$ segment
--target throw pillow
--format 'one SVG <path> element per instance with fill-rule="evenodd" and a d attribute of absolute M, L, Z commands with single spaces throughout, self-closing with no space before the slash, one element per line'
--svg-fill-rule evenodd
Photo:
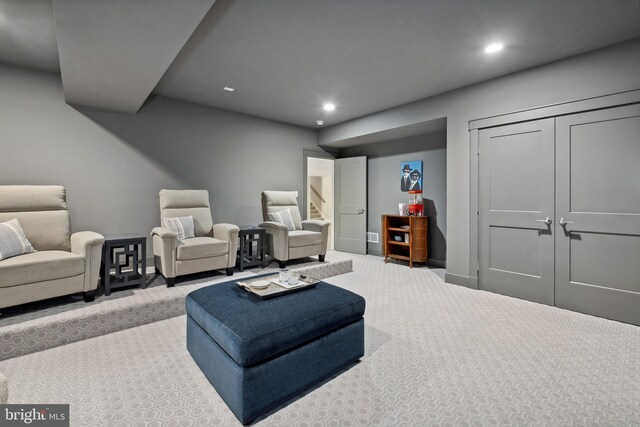
<path fill-rule="evenodd" d="M 170 229 L 172 232 L 176 233 L 179 240 L 182 240 L 195 237 L 194 229 L 195 231 L 193 216 L 185 216 L 187 217 L 182 217 L 164 218 L 164 222 L 166 227 Z"/>
<path fill-rule="evenodd" d="M 35 252 L 35 250 L 27 238 L 17 218 L 0 224 L 0 260 L 19 255 Z"/>
<path fill-rule="evenodd" d="M 284 210 L 268 214 L 269 220 L 275 222 L 280 223 L 286 226 L 290 230 L 296 230 L 295 223 L 294 225 L 293 219 L 288 208 Z"/>

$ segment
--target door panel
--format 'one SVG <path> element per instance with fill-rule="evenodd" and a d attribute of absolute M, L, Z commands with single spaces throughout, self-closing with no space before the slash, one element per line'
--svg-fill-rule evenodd
<path fill-rule="evenodd" d="M 556 220 L 556 306 L 640 325 L 640 106 L 635 105 L 561 117 L 556 122 L 557 159 L 556 164 L 556 219 L 564 218 L 568 223 L 563 226 Z"/>
<path fill-rule="evenodd" d="M 340 231 L 341 229 L 340 235 L 342 239 L 356 240 L 360 240 L 361 236 L 361 224 L 360 224 L 362 217 L 359 215 L 355 215 L 351 213 L 339 213 Z"/>
<path fill-rule="evenodd" d="M 365 156 L 335 159 L 334 167 L 335 175 L 335 207 L 336 211 L 335 220 L 335 250 L 362 254 L 366 254 L 366 237 L 367 217 L 366 213 L 367 199 L 366 195 L 367 175 L 367 165 Z"/>
<path fill-rule="evenodd" d="M 489 208 L 493 211 L 505 210 L 509 212 L 516 210 L 523 212 L 528 211 L 538 213 L 540 204 L 541 160 L 541 145 L 539 140 L 540 132 L 511 133 L 507 135 L 495 135 L 491 137 L 491 142 L 488 146 L 490 162 L 489 168 L 490 178 L 489 184 L 491 189 Z M 531 159 L 534 161 L 514 161 L 514 159 Z"/>
<path fill-rule="evenodd" d="M 480 267 L 479 288 L 550 305 L 554 304 L 554 245 L 551 225 L 541 222 L 546 218 L 554 219 L 554 147 L 553 118 L 483 130 L 479 134 L 479 261 Z"/>
<path fill-rule="evenodd" d="M 640 275 L 640 237 L 627 235 L 582 232 L 578 233 L 571 233 L 569 238 L 570 274 L 570 282 L 640 293 L 640 283 L 637 279 Z"/>
<path fill-rule="evenodd" d="M 570 202 L 572 211 L 576 212 L 621 213 L 640 213 L 640 166 L 637 162 L 640 157 L 640 118 L 636 117 L 625 118 L 591 123 L 575 123 L 571 125 L 571 145 L 570 149 L 571 173 L 570 179 L 571 183 Z"/>
<path fill-rule="evenodd" d="M 499 270 L 512 273 L 540 277 L 541 256 L 540 240 L 538 236 L 538 230 L 519 228 L 512 228 L 492 226 L 489 232 L 489 268 L 492 270 Z"/>

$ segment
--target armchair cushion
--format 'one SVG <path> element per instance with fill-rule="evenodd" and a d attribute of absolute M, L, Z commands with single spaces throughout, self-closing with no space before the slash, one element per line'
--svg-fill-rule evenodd
<path fill-rule="evenodd" d="M 290 230 L 296 230 L 296 226 L 294 223 L 291 213 L 289 209 L 285 209 L 277 212 L 268 213 L 268 217 L 270 221 L 279 223 L 284 225 Z"/>
<path fill-rule="evenodd" d="M 166 228 L 167 228 L 174 232 L 179 240 L 189 239 L 195 237 L 195 232 L 194 221 L 193 216 L 186 216 L 182 217 L 165 217 L 163 220 Z"/>
<path fill-rule="evenodd" d="M 0 222 L 17 218 L 34 249 L 39 251 L 50 250 L 61 250 L 70 251 L 71 224 L 66 202 L 66 192 L 63 186 L 3 185 L 0 189 Z"/>
<path fill-rule="evenodd" d="M 263 220 L 268 222 L 269 218 L 267 214 L 280 211 L 284 209 L 289 209 L 296 229 L 302 229 L 300 212 L 298 206 L 296 195 L 296 192 L 292 191 L 264 191 L 261 195 L 262 200 Z"/>
<path fill-rule="evenodd" d="M 179 217 L 192 216 L 194 223 L 194 232 L 196 237 L 202 237 L 211 236 L 213 224 L 210 208 L 209 199 L 209 194 L 207 190 L 170 190 L 162 189 L 159 194 L 161 219 L 175 217 Z"/>
<path fill-rule="evenodd" d="M 229 242 L 209 237 L 198 237 L 194 238 L 188 239 L 179 242 L 177 248 L 177 260 L 188 260 L 213 257 L 227 254 L 229 249 Z"/>
<path fill-rule="evenodd" d="M 289 231 L 289 247 L 296 247 L 309 246 L 319 244 L 321 244 L 323 238 L 322 233 L 312 231 L 302 230 Z"/>
<path fill-rule="evenodd" d="M 35 252 L 35 251 L 25 234 L 17 218 L 0 224 L 0 260 L 6 259 L 15 256 Z"/>
<path fill-rule="evenodd" d="M 47 281 L 81 275 L 85 272 L 85 257 L 81 255 L 64 251 L 53 250 L 51 251 L 43 251 L 26 254 L 8 259 L 0 261 L 0 275 L 2 279 L 0 282 L 0 287 L 8 287 L 37 282 Z"/>

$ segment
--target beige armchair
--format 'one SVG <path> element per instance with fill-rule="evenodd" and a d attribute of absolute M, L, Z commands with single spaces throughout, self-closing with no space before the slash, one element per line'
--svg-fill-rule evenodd
<path fill-rule="evenodd" d="M 306 220 L 302 222 L 295 191 L 264 191 L 261 196 L 263 221 L 259 226 L 266 229 L 267 241 L 267 253 L 279 262 L 280 268 L 284 268 L 287 260 L 317 255 L 320 262 L 324 262 L 328 242 L 329 222 L 317 220 Z M 296 230 L 291 230 L 283 224 L 269 220 L 269 214 L 289 209 Z"/>
<path fill-rule="evenodd" d="M 164 224 L 164 218 L 171 218 L 189 216 L 193 216 L 194 222 L 194 238 L 179 240 L 176 233 L 163 226 L 152 229 L 154 261 L 156 270 L 164 276 L 168 287 L 174 286 L 175 277 L 199 272 L 220 269 L 225 269 L 228 276 L 232 276 L 236 260 L 238 227 L 232 224 L 213 224 L 209 201 L 209 194 L 207 190 L 163 190 L 159 192 L 161 223 Z"/>
<path fill-rule="evenodd" d="M 71 233 L 70 219 L 66 201 L 66 190 L 63 186 L 0 185 L 0 222 L 17 219 L 36 252 L 28 253 L 5 259 L 0 261 L 0 308 L 71 294 L 83 292 L 86 302 L 94 301 L 98 285 L 101 260 L 101 249 L 105 238 L 100 234 L 89 231 Z"/>

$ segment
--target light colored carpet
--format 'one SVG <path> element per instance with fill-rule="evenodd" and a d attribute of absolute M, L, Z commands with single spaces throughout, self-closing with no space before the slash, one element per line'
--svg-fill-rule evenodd
<path fill-rule="evenodd" d="M 212 271 L 177 277 L 174 288 L 166 288 L 166 283 L 163 276 L 154 274 L 147 274 L 147 283 L 144 288 L 132 287 L 113 290 L 110 296 L 105 296 L 101 285 L 98 289 L 98 295 L 95 301 L 90 303 L 85 303 L 80 295 L 70 295 L 35 302 L 18 306 L 0 309 L 0 328 L 16 324 L 22 324 L 28 321 L 50 317 L 80 309 L 85 309 L 118 300 L 141 300 L 148 294 L 154 294 L 169 293 L 177 289 L 210 282 L 220 279 L 228 279 L 223 270 L 218 271 Z M 304 269 L 325 269 L 331 265 L 352 260 L 350 254 L 330 250 L 326 255 L 325 263 L 320 263 L 316 257 L 307 257 L 289 261 L 286 267 L 297 270 Z M 272 261 L 264 269 L 257 267 L 247 269 L 243 272 L 235 271 L 231 278 L 240 277 L 247 277 L 248 275 L 269 273 L 279 270 L 277 261 Z M 329 274 L 321 270 L 320 274 Z"/>
<path fill-rule="evenodd" d="M 4 316 L 0 318 L 0 361 L 91 338 L 185 314 L 184 297 L 190 292 L 201 287 L 230 280 L 237 280 L 257 274 L 274 273 L 278 268 L 270 267 L 263 269 L 253 269 L 235 273 L 231 278 L 216 271 L 187 276 L 176 281 L 175 287 L 167 288 L 161 276 L 152 276 L 152 286 L 115 291 L 109 296 L 100 297 L 91 303 L 75 300 L 69 296 L 53 300 L 42 301 L 6 310 Z M 290 269 L 304 272 L 315 278 L 322 279 L 352 271 L 352 261 L 347 254 L 331 251 L 326 255 L 326 262 L 319 263 L 317 259 L 305 258 L 288 263 Z"/>
<path fill-rule="evenodd" d="M 603 319 L 444 283 L 439 271 L 384 263 L 380 257 L 354 256 L 354 272 L 326 280 L 361 294 L 368 301 L 365 317 L 366 348 L 363 361 L 257 423 L 266 426 L 283 426 L 512 425 L 640 426 L 640 328 Z M 157 426 L 192 425 L 221 426 L 240 425 L 194 363 L 185 348 L 185 316 L 181 316 L 1 362 L 0 369 L 9 378 L 11 403 L 70 403 L 72 426 L 152 425 Z"/>

